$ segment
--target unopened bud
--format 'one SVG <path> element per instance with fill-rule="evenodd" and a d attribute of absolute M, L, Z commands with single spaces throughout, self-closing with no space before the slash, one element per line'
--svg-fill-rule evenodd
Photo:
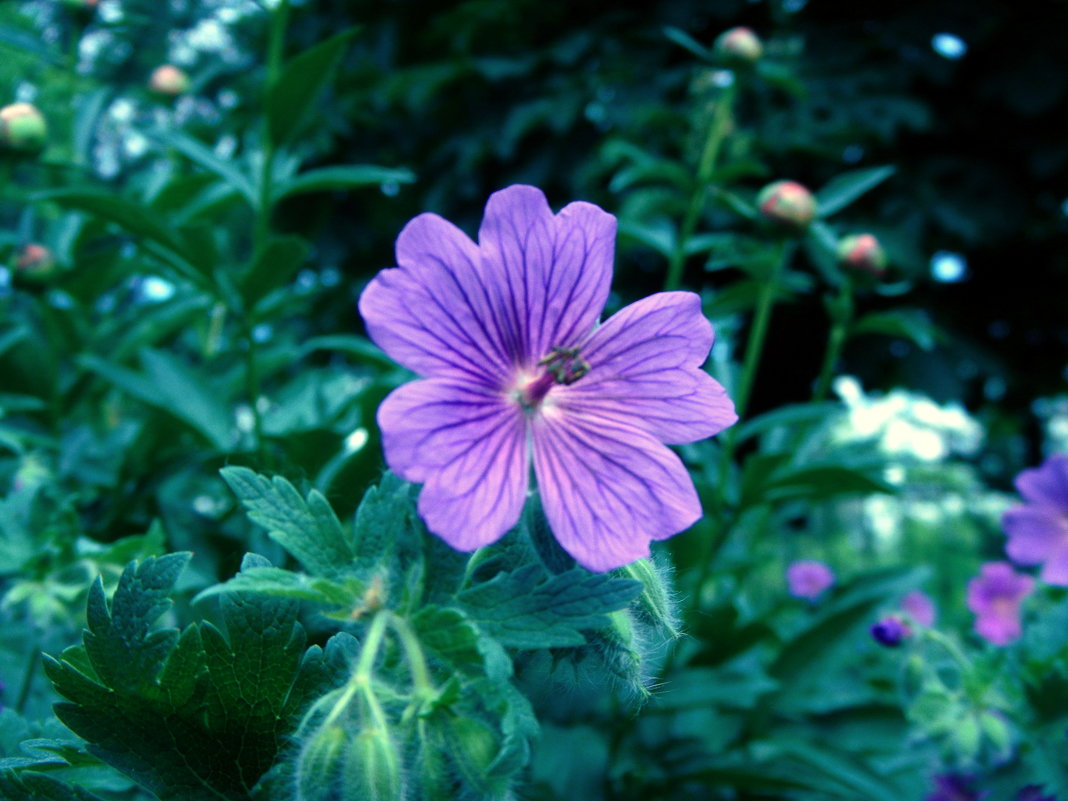
<path fill-rule="evenodd" d="M 486 724 L 474 718 L 468 717 L 454 717 L 447 722 L 447 738 L 450 756 L 464 781 L 482 795 L 496 797 L 499 793 L 502 777 L 491 776 L 489 770 L 497 756 L 500 746 L 496 733 Z"/>
<path fill-rule="evenodd" d="M 172 65 L 166 64 L 156 68 L 151 75 L 149 82 L 149 87 L 152 92 L 163 97 L 176 97 L 190 91 L 190 79 L 184 71 Z"/>
<path fill-rule="evenodd" d="M 637 560 L 623 567 L 621 572 L 628 577 L 642 583 L 643 591 L 639 599 L 642 611 L 657 625 L 673 637 L 679 636 L 679 627 L 677 611 L 671 586 L 669 570 L 647 558 Z"/>
<path fill-rule="evenodd" d="M 764 218 L 780 226 L 797 230 L 805 229 L 814 219 L 816 212 L 816 201 L 808 189 L 795 181 L 783 180 L 766 185 L 757 196 L 757 205 Z"/>
<path fill-rule="evenodd" d="M 870 633 L 877 642 L 888 647 L 896 647 L 912 633 L 910 627 L 897 617 L 888 617 L 871 626 Z"/>
<path fill-rule="evenodd" d="M 47 134 L 47 127 L 44 117 L 36 107 L 28 103 L 16 103 L 0 108 L 0 144 L 13 151 L 31 153 L 41 150 L 45 145 Z"/>
<path fill-rule="evenodd" d="M 350 736 L 341 725 L 330 725 L 319 729 L 306 741 L 299 755 L 296 771 L 296 781 L 299 797 L 306 801 L 326 801 L 334 797 L 334 787 L 342 782 L 342 773 L 343 759 Z"/>
<path fill-rule="evenodd" d="M 724 32 L 718 36 L 713 45 L 714 51 L 726 60 L 738 64 L 750 64 L 759 60 L 763 54 L 763 46 L 761 41 L 749 27 L 735 27 Z"/>
<path fill-rule="evenodd" d="M 358 799 L 362 801 L 399 801 L 405 797 L 400 755 L 388 731 L 380 726 L 371 726 L 359 732 L 352 741 L 346 761 L 344 778 L 342 784 L 343 793 L 351 794 L 338 797 Z"/>
<path fill-rule="evenodd" d="M 14 264 L 15 280 L 35 283 L 39 283 L 49 280 L 56 272 L 56 264 L 55 259 L 51 251 L 43 245 L 35 243 L 30 243 L 23 246 L 18 252 Z"/>
<path fill-rule="evenodd" d="M 840 240 L 837 249 L 837 257 L 841 266 L 847 270 L 866 273 L 875 277 L 881 277 L 886 271 L 887 258 L 883 249 L 877 239 L 873 235 L 865 233 L 846 236 Z"/>

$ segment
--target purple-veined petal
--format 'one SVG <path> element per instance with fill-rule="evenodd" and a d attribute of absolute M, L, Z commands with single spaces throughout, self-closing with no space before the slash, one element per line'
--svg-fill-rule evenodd
<path fill-rule="evenodd" d="M 1032 504 L 1051 507 L 1068 514 L 1068 454 L 1053 454 L 1040 467 L 1022 471 L 1017 477 L 1015 483 L 1021 495 Z"/>
<path fill-rule="evenodd" d="M 676 444 L 696 441 L 716 434 L 737 421 L 734 405 L 721 385 L 700 369 L 713 343 L 713 329 L 701 312 L 700 297 L 690 292 L 662 292 L 625 307 L 596 330 L 582 348 L 581 357 L 591 366 L 588 374 L 574 384 L 555 388 L 553 398 L 561 407 L 585 416 L 597 416 L 640 427 L 661 441 Z"/>
<path fill-rule="evenodd" d="M 383 433 L 383 445 L 388 465 L 405 480 L 424 483 L 417 506 L 428 528 L 458 550 L 469 551 L 496 540 L 517 523 L 528 489 L 529 459 L 527 451 L 526 422 L 519 407 L 504 398 L 451 379 L 424 379 L 406 384 L 391 393 L 379 408 L 378 420 Z"/>
<path fill-rule="evenodd" d="M 556 539 L 581 565 L 598 572 L 617 568 L 649 554 L 649 541 L 669 538 L 692 525 L 701 515 L 700 504 L 692 481 L 678 456 L 640 429 L 606 420 L 565 413 L 550 406 L 535 417 L 532 424 L 534 465 L 545 514 Z"/>
<path fill-rule="evenodd" d="M 1005 511 L 1002 518 L 1002 526 L 1008 536 L 1006 551 L 1013 561 L 1025 565 L 1038 564 L 1048 559 L 1056 552 L 1068 546 L 1068 517 L 1055 508 L 1042 506 L 1018 505 Z"/>
<path fill-rule="evenodd" d="M 590 332 L 602 311 L 610 286 L 617 220 L 593 204 L 574 201 L 554 216 L 541 190 L 519 184 L 494 193 L 488 201 L 478 236 L 486 276 L 492 277 L 497 294 L 496 319 L 510 353 L 518 355 L 518 365 L 529 367 L 548 354 L 552 346 L 574 347 Z"/>
<path fill-rule="evenodd" d="M 495 290 L 486 283 L 478 247 L 459 229 L 435 214 L 422 214 L 410 221 L 398 237 L 395 251 L 399 268 L 382 270 L 363 290 L 358 306 L 372 340 L 397 362 L 422 376 L 448 376 L 496 388 L 502 385 L 515 357 L 508 351 L 493 308 Z"/>

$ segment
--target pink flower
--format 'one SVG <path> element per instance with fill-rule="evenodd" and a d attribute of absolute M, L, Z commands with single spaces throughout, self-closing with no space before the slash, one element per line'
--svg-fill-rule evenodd
<path fill-rule="evenodd" d="M 807 560 L 793 562 L 787 569 L 786 574 L 790 594 L 796 597 L 813 599 L 819 596 L 835 582 L 835 574 L 824 562 Z"/>
<path fill-rule="evenodd" d="M 398 268 L 382 270 L 363 291 L 358 304 L 371 338 L 396 361 L 423 377 L 392 391 L 377 411 L 386 461 L 403 479 L 423 484 L 417 507 L 428 528 L 458 550 L 469 551 L 493 542 L 516 524 L 526 500 L 532 463 L 546 517 L 559 544 L 586 568 L 604 572 L 648 555 L 650 541 L 667 538 L 691 526 L 702 513 L 691 478 L 678 456 L 664 445 L 704 440 L 738 420 L 722 386 L 701 369 L 713 342 L 713 330 L 701 312 L 700 297 L 690 292 L 663 292 L 629 305 L 598 327 L 611 279 L 617 220 L 593 204 L 575 201 L 554 215 L 540 189 L 515 185 L 490 196 L 476 243 L 440 216 L 425 213 L 408 222 L 395 243 Z"/>
<path fill-rule="evenodd" d="M 1039 468 L 1024 470 L 1016 477 L 1015 485 L 1027 503 L 1009 508 L 1003 515 L 1002 526 L 1008 536 L 1006 547 L 1007 554 L 1015 562 L 1022 565 L 1043 565 L 1039 578 L 1048 584 L 1068 587 L 1068 454 L 1053 454 Z"/>
<path fill-rule="evenodd" d="M 926 627 L 932 627 L 936 618 L 936 611 L 933 601 L 923 591 L 915 590 L 905 595 L 901 602 L 901 610 L 911 618 L 917 624 Z"/>
<path fill-rule="evenodd" d="M 994 645 L 1003 646 L 1021 637 L 1020 602 L 1033 591 L 1034 581 L 1030 576 L 1016 573 L 1008 562 L 991 562 L 982 565 L 980 575 L 969 582 L 967 593 L 967 606 L 976 615 L 975 632 Z"/>

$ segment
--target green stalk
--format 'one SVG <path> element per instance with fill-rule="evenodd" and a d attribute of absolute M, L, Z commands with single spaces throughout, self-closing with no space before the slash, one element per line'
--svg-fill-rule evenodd
<path fill-rule="evenodd" d="M 404 714 L 405 719 L 418 712 L 422 703 L 434 697 L 436 692 L 422 648 L 418 638 L 405 619 L 393 613 L 389 613 L 389 624 L 398 638 L 405 653 L 412 679 L 413 693 L 412 701 Z"/>
<path fill-rule="evenodd" d="M 736 412 L 740 420 L 744 419 L 749 397 L 762 354 L 774 304 L 783 273 L 793 251 L 793 242 L 784 242 L 780 247 L 762 287 L 757 302 L 752 326 L 747 341 L 742 374 L 733 395 Z M 695 610 L 699 608 L 701 591 L 709 576 L 716 557 L 728 538 L 731 528 L 732 521 L 727 508 L 727 477 L 736 446 L 737 426 L 733 426 L 722 435 L 718 491 L 715 495 L 711 513 L 714 519 L 716 530 L 714 537 L 707 539 L 698 562 L 697 573 L 691 595 L 691 607 Z"/>
<path fill-rule="evenodd" d="M 686 257 L 686 248 L 695 231 L 701 212 L 704 207 L 710 178 L 715 168 L 719 153 L 727 131 L 737 91 L 737 75 L 731 84 L 725 88 L 715 107 L 697 172 L 697 181 L 670 259 L 664 289 L 668 291 L 678 289 L 681 283 Z"/>
<path fill-rule="evenodd" d="M 20 691 L 15 706 L 15 711 L 20 715 L 24 715 L 26 707 L 31 691 L 34 679 L 40 659 L 40 650 L 36 647 L 32 648 L 24 670 Z"/>
<path fill-rule="evenodd" d="M 832 324 L 823 362 L 813 398 L 815 402 L 823 401 L 828 394 L 835 367 L 840 357 L 848 332 L 853 313 L 852 292 L 851 282 L 847 278 L 843 281 L 837 298 L 830 300 L 827 304 L 832 320 Z"/>
<path fill-rule="evenodd" d="M 374 663 L 381 646 L 389 619 L 389 613 L 381 610 L 372 620 L 366 632 L 357 664 L 347 684 L 322 724 L 324 728 L 330 725 L 342 714 L 356 694 L 370 685 Z"/>

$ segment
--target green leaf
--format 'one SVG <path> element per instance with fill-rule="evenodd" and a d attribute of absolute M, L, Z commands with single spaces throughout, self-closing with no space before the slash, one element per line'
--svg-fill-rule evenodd
<path fill-rule="evenodd" d="M 365 588 L 363 583 L 356 579 L 349 578 L 341 582 L 307 575 L 271 566 L 248 567 L 224 583 L 215 585 L 201 592 L 193 601 L 198 602 L 206 598 L 234 593 L 254 593 L 276 597 L 320 603 L 350 611 L 357 606 Z"/>
<path fill-rule="evenodd" d="M 453 671 L 466 672 L 485 672 L 485 658 L 480 648 L 481 636 L 477 627 L 463 612 L 454 608 L 429 605 L 420 608 L 411 618 L 411 624 L 417 635 L 421 645 Z"/>
<path fill-rule="evenodd" d="M 304 263 L 310 250 L 310 244 L 300 236 L 283 236 L 273 238 L 259 251 L 250 267 L 240 278 L 239 286 L 246 303 L 251 307 L 271 292 L 288 283 Z"/>
<path fill-rule="evenodd" d="M 674 251 L 676 235 L 673 225 L 665 220 L 650 224 L 643 224 L 635 221 L 621 220 L 618 225 L 619 234 L 632 239 L 660 253 L 665 259 L 669 259 Z"/>
<path fill-rule="evenodd" d="M 890 165 L 854 170 L 838 175 L 816 193 L 818 213 L 820 217 L 825 218 L 838 212 L 894 174 L 896 168 Z"/>
<path fill-rule="evenodd" d="M 823 403 L 807 403 L 786 405 L 747 420 L 737 425 L 735 433 L 735 441 L 739 443 L 756 436 L 760 436 L 776 428 L 795 428 L 818 424 L 826 421 L 832 413 L 841 408 L 839 403 L 825 402 Z"/>
<path fill-rule="evenodd" d="M 711 51 L 702 45 L 686 32 L 673 26 L 664 26 L 662 30 L 666 38 L 683 48 L 700 59 L 708 61 L 712 60 L 712 55 Z"/>
<path fill-rule="evenodd" d="M 394 361 L 368 339 L 354 334 L 335 334 L 311 338 L 301 345 L 298 352 L 302 358 L 318 350 L 336 351 L 350 354 L 363 363 L 371 362 L 381 366 L 392 368 L 397 366 Z"/>
<path fill-rule="evenodd" d="M 578 646 L 587 643 L 581 630 L 606 626 L 609 622 L 608 613 L 625 607 L 642 592 L 641 582 L 593 573 L 577 568 L 549 577 L 539 565 L 526 565 L 513 572 L 499 574 L 489 581 L 472 587 L 459 594 L 460 606 L 478 626 L 507 647 L 536 648 Z"/>
<path fill-rule="evenodd" d="M 900 801 L 901 793 L 893 784 L 891 778 L 867 765 L 857 756 L 832 748 L 825 740 L 817 746 L 794 740 L 778 743 L 784 755 L 797 760 L 838 785 L 843 796 L 849 798 L 863 798 L 867 801 Z"/>
<path fill-rule="evenodd" d="M 175 232 L 167 220 L 153 213 L 145 204 L 136 202 L 114 193 L 88 188 L 69 187 L 34 194 L 34 199 L 54 202 L 64 207 L 88 213 L 119 226 L 129 232 L 159 246 L 167 253 L 178 258 L 169 262 L 191 279 L 201 278 L 205 265 L 198 264 L 196 256 L 188 246 Z"/>
<path fill-rule="evenodd" d="M 414 509 L 410 485 L 391 473 L 386 473 L 379 484 L 367 490 L 356 512 L 354 527 L 354 532 L 357 568 L 369 572 L 385 564 L 413 521 Z"/>
<path fill-rule="evenodd" d="M 324 652 L 317 647 L 304 650 L 304 633 L 296 619 L 298 602 L 234 593 L 220 599 L 221 629 L 209 623 L 192 624 L 179 634 L 177 629 L 152 630 L 153 621 L 169 606 L 168 596 L 189 554 L 176 554 L 129 565 L 121 578 L 109 609 L 99 581 L 90 595 L 84 649 L 67 650 L 59 659 L 46 658 L 46 671 L 59 693 L 68 700 L 56 706 L 56 715 L 88 744 L 88 750 L 164 801 L 244 801 L 257 781 L 276 761 L 308 702 L 342 683 L 352 650 L 348 635 L 332 638 Z M 269 566 L 261 557 L 247 556 L 242 569 L 259 569 Z"/>
<path fill-rule="evenodd" d="M 352 28 L 333 37 L 300 54 L 288 63 L 275 83 L 268 87 L 266 101 L 267 122 L 271 138 L 278 145 L 286 144 L 299 133 L 332 77 L 344 51 L 358 29 Z"/>
<path fill-rule="evenodd" d="M 850 335 L 877 334 L 902 338 L 910 341 L 922 350 L 931 351 L 938 342 L 945 340 L 945 335 L 931 320 L 928 314 L 921 309 L 901 308 L 890 311 L 869 313 L 854 322 L 850 329 Z"/>
<path fill-rule="evenodd" d="M 100 797 L 80 787 L 65 782 L 52 777 L 29 771 L 16 772 L 12 770 L 0 768 L 0 797 L 8 801 L 103 801 Z"/>
<path fill-rule="evenodd" d="M 412 171 L 402 168 L 390 168 L 373 165 L 342 165 L 315 169 L 299 174 L 277 189 L 276 199 L 307 193 L 355 189 L 370 186 L 378 186 L 388 183 L 410 183 L 415 181 L 415 175 Z"/>
<path fill-rule="evenodd" d="M 760 501 L 773 502 L 801 499 L 818 501 L 846 494 L 867 494 L 880 493 L 893 494 L 897 491 L 892 485 L 862 470 L 842 465 L 817 465 L 792 466 L 788 469 L 777 471 L 758 491 Z"/>
<path fill-rule="evenodd" d="M 177 129 L 166 129 L 152 132 L 151 136 L 164 144 L 173 148 L 220 178 L 228 185 L 237 191 L 246 199 L 253 210 L 258 210 L 259 201 L 252 183 L 249 178 L 233 166 L 232 162 L 221 159 L 214 152 L 192 137 Z"/>
<path fill-rule="evenodd" d="M 305 500 L 290 483 L 280 476 L 269 479 L 243 467 L 231 466 L 221 469 L 221 475 L 246 508 L 250 520 L 266 529 L 269 535 L 298 560 L 313 575 L 331 578 L 343 575 L 351 570 L 356 558 L 356 553 L 328 502 L 318 491 L 312 490 Z"/>

